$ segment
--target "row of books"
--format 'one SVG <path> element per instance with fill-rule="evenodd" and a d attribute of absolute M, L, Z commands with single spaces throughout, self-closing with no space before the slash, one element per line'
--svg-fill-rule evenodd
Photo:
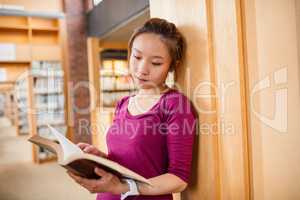
<path fill-rule="evenodd" d="M 63 110 L 64 108 L 64 95 L 62 94 L 50 94 L 48 95 L 37 95 L 36 98 L 36 103 L 37 107 L 36 108 L 40 110 Z"/>
<path fill-rule="evenodd" d="M 125 89 L 131 90 L 135 89 L 135 86 L 133 81 L 130 75 L 125 75 L 121 76 L 100 76 L 100 81 L 101 89 L 104 90 L 127 90 Z M 166 84 L 170 87 L 173 87 L 175 83 L 175 76 L 174 72 L 169 72 L 166 80 Z"/>
<path fill-rule="evenodd" d="M 56 157 L 56 155 L 46 149 L 42 147 L 39 147 L 38 159 L 41 160 L 46 160 L 51 159 Z"/>
<path fill-rule="evenodd" d="M 26 133 L 26 136 L 29 132 L 29 128 L 27 123 L 26 125 L 21 126 L 19 129 L 19 133 L 23 135 L 25 135 Z"/>
<path fill-rule="evenodd" d="M 53 62 L 43 61 L 35 61 L 31 63 L 33 64 L 32 65 L 31 72 L 33 76 L 58 77 L 63 77 L 63 71 L 60 62 L 56 62 L 52 61 Z"/>
<path fill-rule="evenodd" d="M 15 87 L 15 91 L 16 105 L 18 109 L 18 124 L 19 134 L 25 135 L 23 134 L 29 134 L 29 130 L 28 115 L 28 81 L 26 77 L 25 77 L 22 79 L 17 80 Z"/>
<path fill-rule="evenodd" d="M 48 127 L 40 127 L 39 130 L 39 135 L 48 139 L 54 140 L 56 139 Z M 52 125 L 55 129 L 61 133 L 64 133 L 65 135 L 66 131 L 66 126 L 62 125 Z"/>
<path fill-rule="evenodd" d="M 56 93 L 62 93 L 63 89 L 63 78 L 58 77 L 50 77 L 46 79 L 44 78 L 38 78 L 35 82 L 34 92 L 38 94 Z"/>
<path fill-rule="evenodd" d="M 101 77 L 102 80 L 101 85 L 101 96 L 102 102 L 104 107 L 110 107 L 115 106 L 116 102 L 123 97 L 132 94 L 136 92 L 136 88 L 135 90 L 134 85 L 131 81 L 131 77 L 130 79 L 127 75 L 126 79 L 119 78 L 109 77 Z M 166 83 L 169 87 L 174 87 L 174 74 L 170 73 L 168 76 Z"/>
<path fill-rule="evenodd" d="M 47 111 L 43 112 L 38 112 L 36 115 L 37 124 L 38 126 L 42 126 L 48 124 L 63 124 L 65 123 L 65 119 L 63 110 L 58 110 L 60 111 L 51 112 Z"/>
<path fill-rule="evenodd" d="M 53 126 L 61 132 L 61 133 L 66 134 L 66 128 L 64 106 L 64 96 L 63 92 L 64 84 L 63 70 L 60 62 L 48 61 L 40 61 L 36 62 L 33 62 L 31 72 L 34 77 L 34 81 L 35 105 L 37 113 L 36 114 L 37 134 L 41 136 L 46 138 L 53 139 L 52 135 L 49 131 L 47 124 L 49 124 Z M 39 148 L 38 154 L 38 158 L 42 160 L 45 159 L 50 159 L 53 155 L 43 148 Z"/>
<path fill-rule="evenodd" d="M 15 85 L 14 92 L 15 90 L 15 95 L 17 99 L 17 100 L 21 101 L 22 100 L 27 99 L 28 95 L 28 83 L 26 78 L 25 77 L 22 79 L 17 80 L 16 84 Z"/>
<path fill-rule="evenodd" d="M 109 59 L 107 60 L 103 60 L 102 65 L 100 69 L 100 75 L 127 75 L 129 74 L 129 70 L 127 61 L 125 60 L 119 60 Z"/>
<path fill-rule="evenodd" d="M 121 92 L 102 92 L 101 95 L 102 102 L 104 107 L 113 107 L 115 106 L 117 101 L 121 99 L 123 97 L 128 95 L 133 94 L 134 91 L 123 91 Z"/>
<path fill-rule="evenodd" d="M 110 76 L 112 77 L 104 76 L 100 77 L 100 81 L 101 89 L 104 90 L 127 90 L 134 89 L 134 85 L 131 77 L 127 75 L 128 76 Z"/>
<path fill-rule="evenodd" d="M 3 116 L 5 111 L 4 112 L 5 108 L 5 96 L 2 92 L 0 95 L 0 116 Z"/>

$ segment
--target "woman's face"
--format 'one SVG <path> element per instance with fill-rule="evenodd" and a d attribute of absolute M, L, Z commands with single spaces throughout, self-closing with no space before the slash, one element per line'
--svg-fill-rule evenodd
<path fill-rule="evenodd" d="M 171 60 L 167 46 L 162 42 L 158 34 L 148 33 L 143 33 L 136 37 L 133 42 L 132 47 L 130 58 L 129 60 L 130 72 L 133 78 L 135 85 L 140 89 L 149 89 L 156 88 L 162 86 L 165 82 L 168 72 L 170 66 Z"/>

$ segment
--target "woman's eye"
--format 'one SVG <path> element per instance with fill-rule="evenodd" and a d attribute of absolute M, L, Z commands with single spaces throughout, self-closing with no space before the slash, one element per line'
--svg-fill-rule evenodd
<path fill-rule="evenodd" d="M 134 54 L 134 58 L 138 60 L 142 59 L 140 58 L 142 57 L 136 56 Z"/>
<path fill-rule="evenodd" d="M 158 66 L 162 64 L 163 63 L 152 63 L 152 65 Z"/>

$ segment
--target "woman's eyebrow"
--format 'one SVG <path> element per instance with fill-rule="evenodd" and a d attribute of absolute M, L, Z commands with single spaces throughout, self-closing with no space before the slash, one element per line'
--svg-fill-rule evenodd
<path fill-rule="evenodd" d="M 143 52 L 137 49 L 138 48 L 133 48 L 133 50 L 137 51 L 137 52 L 141 53 Z"/>
<path fill-rule="evenodd" d="M 156 58 L 163 59 L 163 57 L 161 56 L 152 56 L 152 58 Z"/>
<path fill-rule="evenodd" d="M 164 59 L 162 56 L 154 55 L 156 56 L 151 56 L 151 58 Z M 138 53 L 142 53 L 142 51 L 136 48 L 134 48 L 132 49 L 138 52 Z"/>

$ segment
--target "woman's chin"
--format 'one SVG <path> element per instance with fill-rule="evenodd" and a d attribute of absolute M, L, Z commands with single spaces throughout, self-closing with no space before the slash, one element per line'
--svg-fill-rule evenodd
<path fill-rule="evenodd" d="M 146 89 L 144 90 L 149 89 L 159 89 L 159 87 L 157 87 L 152 84 L 138 84 L 137 87 L 137 89 Z"/>
<path fill-rule="evenodd" d="M 149 88 L 149 84 L 146 83 L 148 82 L 136 81 L 135 85 L 136 85 L 138 89 L 144 89 Z"/>
<path fill-rule="evenodd" d="M 158 86 L 154 83 L 150 81 L 136 81 L 135 84 L 138 90 L 139 89 L 151 89 L 158 88 Z"/>
<path fill-rule="evenodd" d="M 138 87 L 136 88 L 141 89 L 151 89 L 152 87 L 148 85 L 144 84 L 138 84 Z"/>

